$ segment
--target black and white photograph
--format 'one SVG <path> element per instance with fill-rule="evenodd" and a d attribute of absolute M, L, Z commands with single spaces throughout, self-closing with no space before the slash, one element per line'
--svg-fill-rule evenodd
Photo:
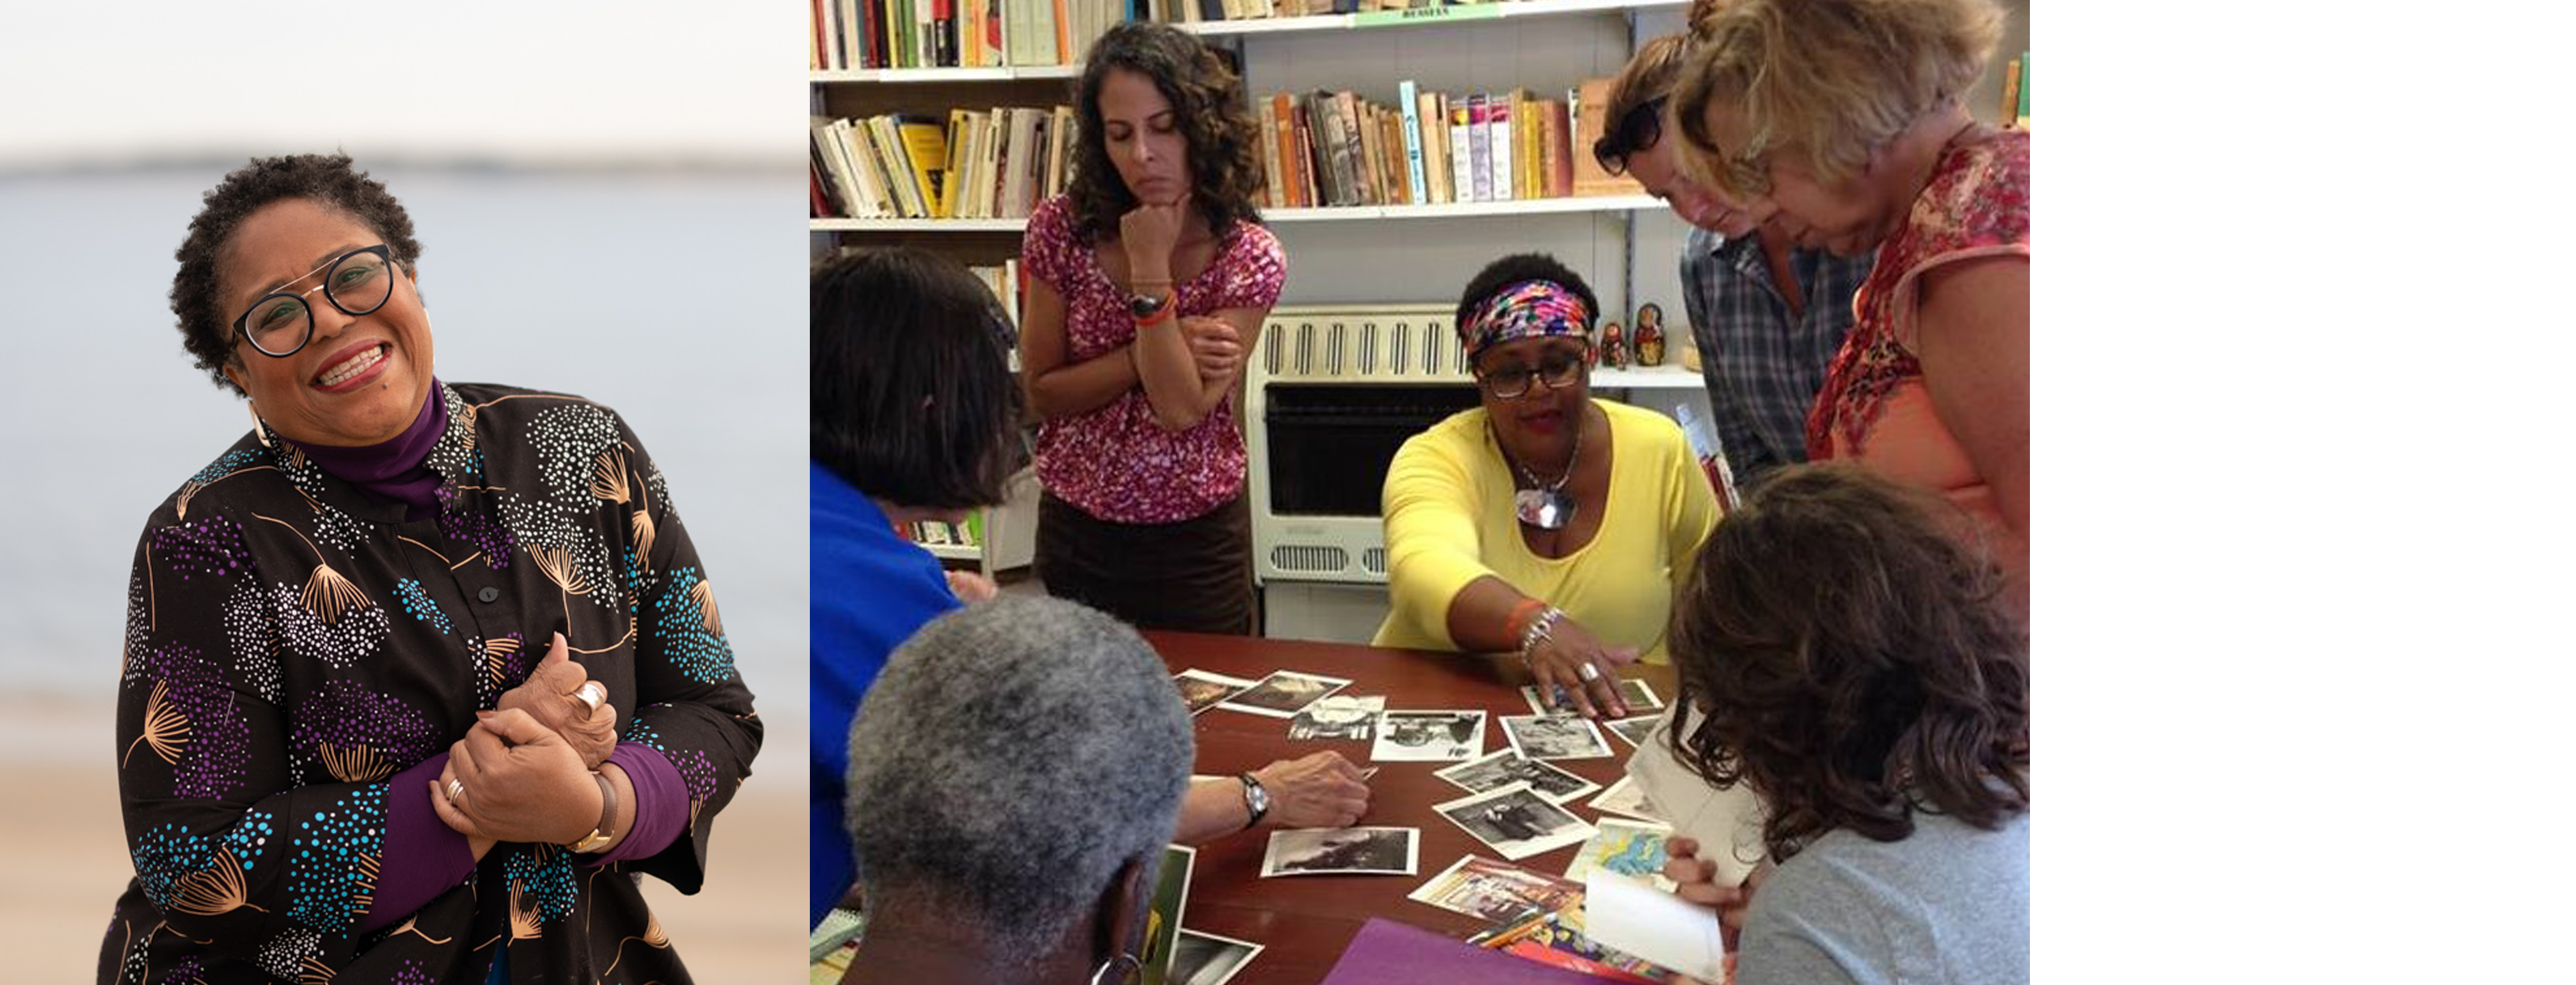
<path fill-rule="evenodd" d="M 1530 759 L 1549 760 L 1607 758 L 1616 754 L 1598 728 L 1590 720 L 1575 716 L 1535 715 L 1531 716 L 1503 716 L 1500 721 L 1511 748 Z"/>
<path fill-rule="evenodd" d="M 1373 737 L 1375 720 L 1384 707 L 1387 698 L 1381 695 L 1364 696 L 1334 695 L 1320 700 L 1302 710 L 1292 719 L 1288 728 L 1288 738 L 1296 740 L 1340 740 L 1367 741 Z"/>
<path fill-rule="evenodd" d="M 1632 747 L 1642 746 L 1650 739 L 1657 725 L 1662 719 L 1662 715 L 1644 715 L 1610 721 L 1603 723 L 1606 728 Z"/>
<path fill-rule="evenodd" d="M 1552 700 L 1542 699 L 1539 689 L 1534 685 L 1523 685 L 1519 689 L 1532 714 L 1563 714 L 1575 712 L 1575 708 L 1562 686 L 1551 686 Z"/>
<path fill-rule="evenodd" d="M 1476 758 L 1484 749 L 1485 712 L 1481 710 L 1410 710 L 1384 712 L 1380 715 L 1371 757 L 1379 761 L 1462 761 Z"/>
<path fill-rule="evenodd" d="M 1622 678 L 1617 683 L 1618 693 L 1631 713 L 1660 711 L 1665 705 L 1645 681 L 1632 678 Z"/>
<path fill-rule="evenodd" d="M 1470 793 L 1484 793 L 1517 783 L 1527 783 L 1553 803 L 1563 804 L 1574 798 L 1599 789 L 1597 783 L 1548 764 L 1527 758 L 1510 749 L 1503 749 L 1469 762 L 1435 771 L 1433 775 Z"/>
<path fill-rule="evenodd" d="M 1419 829 L 1398 827 L 1357 827 L 1337 829 L 1296 829 L 1275 831 L 1267 844 L 1261 875 L 1265 877 L 1318 874 L 1414 875 L 1416 871 Z"/>
<path fill-rule="evenodd" d="M 1192 668 L 1173 676 L 1174 681 L 1190 713 L 1194 715 L 1227 699 L 1253 686 L 1254 682 Z"/>
<path fill-rule="evenodd" d="M 1510 861 L 1588 840 L 1594 829 L 1577 816 L 1550 802 L 1524 783 L 1435 805 L 1435 810 Z"/>
<path fill-rule="evenodd" d="M 1176 943 L 1173 962 L 1164 981 L 1170 985 L 1223 985 L 1245 966 L 1263 949 L 1264 945 L 1182 928 Z"/>
<path fill-rule="evenodd" d="M 1659 817 L 1657 809 L 1633 777 L 1623 777 L 1585 805 L 1602 812 L 1622 815 L 1656 823 L 1665 823 L 1663 818 Z"/>
<path fill-rule="evenodd" d="M 1280 718 L 1291 718 L 1312 703 L 1349 684 L 1350 680 L 1283 670 L 1276 671 L 1250 688 L 1226 699 L 1220 706 L 1227 709 Z"/>

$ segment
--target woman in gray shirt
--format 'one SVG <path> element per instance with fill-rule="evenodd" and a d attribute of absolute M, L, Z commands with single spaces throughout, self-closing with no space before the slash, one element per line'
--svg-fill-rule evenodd
<path fill-rule="evenodd" d="M 2028 708 L 2026 635 L 1998 603 L 2002 575 L 1968 537 L 1976 530 L 1954 506 L 1847 466 L 1802 464 L 1777 473 L 1711 533 L 1677 602 L 1671 653 L 1680 680 L 1677 706 L 1698 712 L 1705 723 L 1674 743 L 1677 757 L 1718 787 L 1749 784 L 1767 803 L 1762 839 L 1776 865 L 1746 887 L 1715 887 L 1695 844 L 1676 838 L 1667 872 L 1686 898 L 1728 909 L 1750 902 L 1738 943 L 1735 985 L 1832 982 L 2015 985 L 2028 981 Z"/>

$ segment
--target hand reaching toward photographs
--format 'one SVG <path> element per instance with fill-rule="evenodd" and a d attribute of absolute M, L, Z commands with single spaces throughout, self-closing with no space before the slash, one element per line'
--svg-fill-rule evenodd
<path fill-rule="evenodd" d="M 1634 648 L 1610 648 L 1570 616 L 1557 620 L 1549 636 L 1526 654 L 1526 663 L 1542 696 L 1562 692 L 1574 700 L 1575 710 L 1586 718 L 1627 717 L 1628 708 L 1616 689 L 1616 670 L 1636 661 L 1638 654 Z"/>
<path fill-rule="evenodd" d="M 963 603 L 970 604 L 989 601 L 998 595 L 998 584 L 991 578 L 976 572 L 962 571 L 946 571 L 945 576 L 952 593 Z"/>
<path fill-rule="evenodd" d="M 497 703 L 497 711 L 522 710 L 543 727 L 560 735 L 579 755 L 586 770 L 596 770 L 616 748 L 618 709 L 605 701 L 606 686 L 588 680 L 585 667 L 570 660 L 566 641 L 562 633 L 555 633 L 546 656 L 521 684 L 502 694 Z M 599 700 L 596 708 L 584 696 L 585 692 Z"/>
<path fill-rule="evenodd" d="M 1355 825 L 1367 809 L 1370 791 L 1359 769 L 1337 752 L 1327 751 L 1292 760 L 1280 760 L 1253 772 L 1254 778 L 1262 785 L 1272 802 L 1265 823 L 1282 828 L 1340 828 Z"/>
<path fill-rule="evenodd" d="M 542 726 L 527 711 L 478 712 L 479 723 L 451 748 L 448 764 L 435 784 L 432 806 L 451 827 L 470 836 L 509 842 L 567 844 L 578 840 L 596 828 L 604 805 L 599 788 L 574 748 L 559 734 Z"/>

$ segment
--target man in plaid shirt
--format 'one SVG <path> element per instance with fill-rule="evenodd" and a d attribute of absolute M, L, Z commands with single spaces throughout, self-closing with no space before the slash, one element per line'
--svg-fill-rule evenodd
<path fill-rule="evenodd" d="M 1661 139 L 1661 116 L 1689 40 L 1678 35 L 1654 39 L 1642 46 L 1612 85 L 1603 119 L 1612 123 L 1594 145 L 1595 158 L 1612 174 L 1628 173 L 1695 227 L 1685 245 L 1680 270 L 1687 314 L 1698 349 L 1722 450 L 1739 487 L 1749 487 L 1775 468 L 1806 461 L 1805 438 L 1807 415 L 1854 316 L 1850 299 L 1872 269 L 1874 256 L 1838 257 L 1825 251 L 1789 247 L 1781 237 L 1764 235 L 1749 214 L 1678 173 L 1672 146 Z"/>

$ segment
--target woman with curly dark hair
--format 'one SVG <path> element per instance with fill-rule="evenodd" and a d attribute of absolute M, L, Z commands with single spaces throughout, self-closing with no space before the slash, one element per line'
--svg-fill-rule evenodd
<path fill-rule="evenodd" d="M 1672 653 L 1680 681 L 1675 707 L 1703 716 L 1699 727 L 1673 729 L 1676 758 L 1717 786 L 1746 784 L 1766 802 L 1762 840 L 1778 867 L 1758 877 L 1738 948 L 1737 984 L 1922 980 L 2017 984 L 2028 980 L 2028 743 L 2027 638 L 2003 601 L 2004 577 L 1978 544 L 1978 524 L 1938 497 L 1838 464 L 1793 466 L 1763 484 L 1710 535 L 1677 602 Z M 1685 898 L 1725 907 L 1749 890 L 1713 885 L 1696 843 L 1676 838 L 1667 872 Z"/>
<path fill-rule="evenodd" d="M 723 631 L 712 590 L 659 468 L 615 411 L 575 395 L 436 379 L 431 324 L 418 288 L 420 246 L 402 204 L 344 155 L 257 158 L 209 191 L 181 246 L 170 298 L 186 348 L 213 383 L 246 398 L 254 428 L 179 485 L 147 521 L 129 584 L 116 748 L 125 833 L 134 869 L 102 944 L 98 982 L 687 982 L 638 885 L 647 872 L 691 893 L 702 883 L 712 823 L 747 774 L 764 732 Z M 564 290 L 615 290 L 585 269 L 548 282 Z"/>
<path fill-rule="evenodd" d="M 1075 164 L 1066 195 L 1040 204 L 1027 224 L 1021 257 L 1028 279 L 1020 348 L 1030 403 L 1040 417 L 1036 467 L 1043 486 L 1036 571 L 1050 592 L 1100 608 L 1140 627 L 1246 634 L 1255 631 L 1244 445 L 1233 409 L 1244 360 L 1284 281 L 1285 258 L 1275 238 L 1261 226 L 1251 197 L 1261 183 L 1257 124 L 1246 110 L 1241 80 L 1199 39 L 1166 25 L 1127 21 L 1108 30 L 1090 51 L 1077 90 Z"/>

